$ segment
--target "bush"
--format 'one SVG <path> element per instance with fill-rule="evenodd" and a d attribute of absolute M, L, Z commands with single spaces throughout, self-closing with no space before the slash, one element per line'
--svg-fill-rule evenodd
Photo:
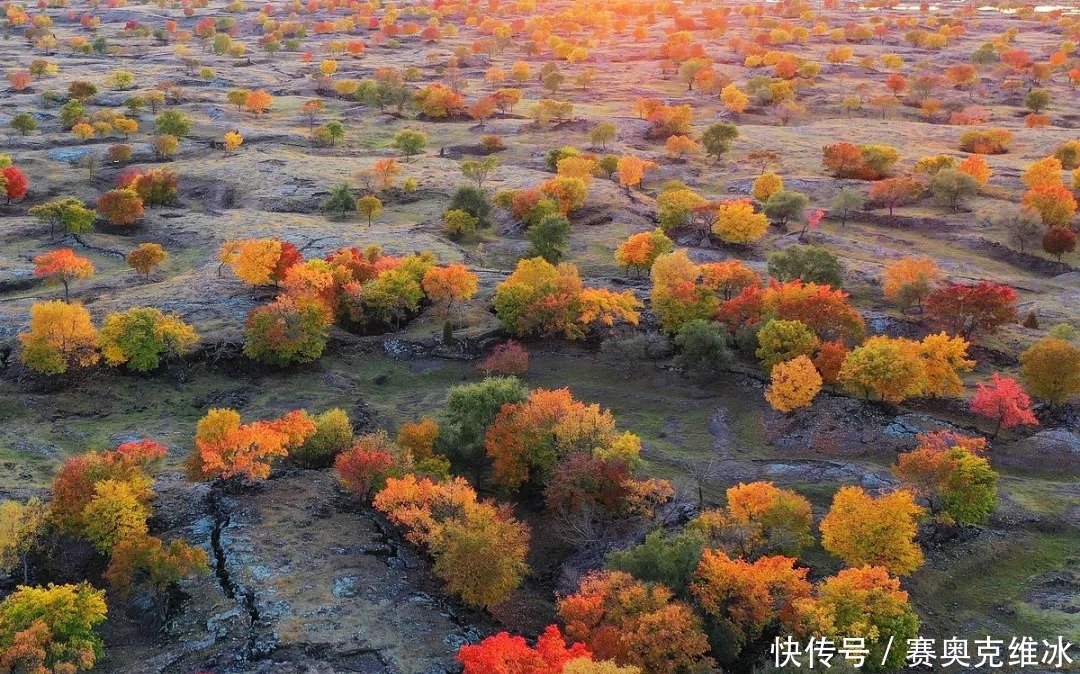
<path fill-rule="evenodd" d="M 315 417 L 316 432 L 305 442 L 291 453 L 299 465 L 310 468 L 322 468 L 331 465 L 336 455 L 348 448 L 352 442 L 353 428 L 347 413 L 343 409 L 334 408 Z"/>
<path fill-rule="evenodd" d="M 532 245 L 532 252 L 542 257 L 549 262 L 554 264 L 560 261 L 569 252 L 570 222 L 565 216 L 554 214 L 545 217 L 537 223 L 528 228 L 526 236 Z"/>
<path fill-rule="evenodd" d="M 623 364 L 630 362 L 648 360 L 659 360 L 670 357 L 674 351 L 672 340 L 666 335 L 656 332 L 652 332 L 644 334 L 634 334 L 628 337 L 608 339 L 601 343 L 601 353 L 614 364 Z"/>
<path fill-rule="evenodd" d="M 678 351 L 675 361 L 678 366 L 691 377 L 700 381 L 706 381 L 718 375 L 733 360 L 729 349 L 726 335 L 720 326 L 700 319 L 688 322 L 680 329 L 675 339 L 675 344 Z"/>
<path fill-rule="evenodd" d="M 844 268 L 838 258 L 827 250 L 818 246 L 790 246 L 768 256 L 768 274 L 782 282 L 789 282 L 798 279 L 808 283 L 826 284 L 838 289 L 842 286 Z"/>
<path fill-rule="evenodd" d="M 465 237 L 474 235 L 480 220 L 463 210 L 457 209 L 452 209 L 445 212 L 443 218 L 443 228 L 446 233 L 453 236 Z"/>
<path fill-rule="evenodd" d="M 468 186 L 462 186 L 457 189 L 452 196 L 448 210 L 461 210 L 478 219 L 481 224 L 486 223 L 491 211 L 491 204 L 485 192 L 476 187 Z"/>
<path fill-rule="evenodd" d="M 513 340 L 509 340 L 497 346 L 489 357 L 479 364 L 478 368 L 488 375 L 512 375 L 516 376 L 525 374 L 528 370 L 529 356 L 528 351 L 519 343 Z"/>
<path fill-rule="evenodd" d="M 960 204 L 966 199 L 976 194 L 978 190 L 978 184 L 974 177 L 964 172 L 950 168 L 939 171 L 930 182 L 930 190 L 936 202 L 953 210 L 957 210 Z"/>

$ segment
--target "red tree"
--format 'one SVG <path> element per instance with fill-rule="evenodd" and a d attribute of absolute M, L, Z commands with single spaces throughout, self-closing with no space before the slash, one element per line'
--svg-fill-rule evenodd
<path fill-rule="evenodd" d="M 560 674 L 568 661 L 581 658 L 591 659 L 592 655 L 581 643 L 575 643 L 568 647 L 565 639 L 557 626 L 552 625 L 538 638 L 536 648 L 530 648 L 521 636 L 512 637 L 504 631 L 486 639 L 476 645 L 465 645 L 460 650 L 456 658 L 464 665 L 463 674 Z"/>
<path fill-rule="evenodd" d="M 19 199 L 25 196 L 27 192 L 29 184 L 28 180 L 19 167 L 12 165 L 4 169 L 2 173 L 3 179 L 0 183 L 4 190 L 7 201 L 9 204 L 12 199 Z"/>
<path fill-rule="evenodd" d="M 1017 299 L 1015 291 L 1007 285 L 984 281 L 974 285 L 952 284 L 934 291 L 927 297 L 926 310 L 933 320 L 953 332 L 969 340 L 976 331 L 991 333 L 1004 324 L 1016 321 L 1017 317 L 1016 303 Z"/>
<path fill-rule="evenodd" d="M 1008 377 L 1002 377 L 995 372 L 988 383 L 979 383 L 977 392 L 972 400 L 971 409 L 975 413 L 995 421 L 996 425 L 994 433 L 994 438 L 1002 428 L 1010 428 L 1020 425 L 1037 425 L 1038 422 L 1031 410 L 1031 400 L 1016 380 Z"/>

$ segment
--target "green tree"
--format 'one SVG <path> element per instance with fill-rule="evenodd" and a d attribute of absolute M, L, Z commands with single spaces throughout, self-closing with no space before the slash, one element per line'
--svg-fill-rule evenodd
<path fill-rule="evenodd" d="M 428 141 L 427 133 L 410 129 L 403 129 L 395 135 L 392 142 L 392 146 L 404 154 L 407 161 L 411 161 L 412 156 L 420 153 L 426 148 Z"/>
<path fill-rule="evenodd" d="M 461 186 L 454 191 L 447 210 L 461 210 L 476 218 L 481 225 L 486 223 L 491 211 L 491 203 L 486 193 L 479 189 L 471 186 Z"/>
<path fill-rule="evenodd" d="M 69 233 L 77 234 L 91 232 L 98 213 L 86 207 L 80 199 L 68 197 L 29 208 L 29 213 L 41 220 L 50 224 L 50 238 L 54 238 L 56 225 L 62 224 Z"/>
<path fill-rule="evenodd" d="M 157 135 L 168 135 L 180 138 L 189 134 L 193 128 L 193 124 L 189 117 L 183 112 L 178 110 L 167 110 L 158 115 L 155 121 L 155 131 Z"/>
<path fill-rule="evenodd" d="M 569 253 L 569 242 L 571 226 L 567 218 L 558 214 L 553 214 L 545 217 L 537 223 L 528 228 L 526 235 L 532 246 L 531 256 L 539 255 L 549 262 L 555 264 Z"/>
<path fill-rule="evenodd" d="M 443 452 L 478 465 L 486 460 L 484 440 L 486 431 L 504 405 L 526 401 L 528 390 L 516 377 L 491 377 L 477 383 L 453 386 L 448 390 L 444 413 L 445 420 L 438 441 Z"/>
<path fill-rule="evenodd" d="M 109 365 L 116 366 L 126 364 L 129 369 L 139 372 L 154 370 L 159 366 L 162 357 L 178 356 L 190 352 L 198 341 L 198 336 L 194 329 L 176 316 L 165 314 L 154 307 L 131 308 L 125 312 L 109 314 L 106 318 L 100 333 L 100 342 L 104 358 Z"/>
<path fill-rule="evenodd" d="M 795 320 L 772 319 L 758 331 L 757 337 L 759 346 L 754 354 L 759 358 L 763 370 L 768 373 L 775 365 L 803 355 L 811 358 L 821 342 L 814 333 L 803 322 Z"/>
<path fill-rule="evenodd" d="M 353 439 L 354 430 L 346 410 L 334 408 L 315 416 L 316 432 L 289 454 L 302 466 L 310 468 L 322 468 L 332 464 L 335 456 L 350 447 Z"/>
<path fill-rule="evenodd" d="M 460 169 L 463 176 L 467 179 L 475 182 L 478 189 L 483 189 L 483 183 L 491 177 L 499 163 L 498 158 L 494 156 L 490 156 L 480 160 L 475 160 L 471 159 L 462 161 L 460 165 Z"/>
<path fill-rule="evenodd" d="M 964 200 L 975 195 L 978 190 L 978 182 L 969 174 L 955 169 L 947 168 L 939 171 L 932 177 L 930 184 L 930 190 L 935 200 L 941 205 L 956 211 Z"/>
<path fill-rule="evenodd" d="M 865 206 L 865 198 L 860 192 L 852 188 L 844 187 L 830 202 L 829 207 L 832 215 L 837 216 L 841 219 L 841 224 L 844 225 L 853 211 L 860 210 Z"/>
<path fill-rule="evenodd" d="M 844 269 L 839 259 L 825 248 L 811 245 L 794 245 L 768 255 L 768 274 L 779 281 L 788 282 L 800 279 L 805 282 L 829 285 L 836 289 L 842 286 Z"/>
<path fill-rule="evenodd" d="M 716 162 L 730 149 L 730 145 L 739 135 L 738 128 L 734 124 L 723 122 L 717 122 L 706 128 L 701 137 L 701 143 L 707 156 L 714 157 Z"/>
<path fill-rule="evenodd" d="M 333 213 L 337 213 L 342 217 L 347 211 L 351 211 L 357 207 L 357 201 L 353 196 L 350 188 L 347 183 L 342 182 L 332 187 L 329 196 L 322 202 L 321 206 L 324 211 Z"/>
<path fill-rule="evenodd" d="M 805 210 L 809 203 L 809 199 L 804 193 L 782 189 L 769 196 L 763 207 L 763 211 L 768 218 L 784 227 L 789 221 L 800 221 L 805 215 Z"/>
<path fill-rule="evenodd" d="M 1046 89 L 1037 88 L 1030 91 L 1025 97 L 1024 104 L 1026 108 L 1037 114 L 1049 106 L 1051 99 L 1050 93 Z"/>
<path fill-rule="evenodd" d="M 382 211 L 382 202 L 376 197 L 372 195 L 367 195 L 356 200 L 356 208 L 361 214 L 367 218 L 369 228 L 372 224 L 372 220 Z"/>
<path fill-rule="evenodd" d="M 732 362 L 732 355 L 729 348 L 726 333 L 718 324 L 696 318 L 688 322 L 680 328 L 675 338 L 675 344 L 677 348 L 676 364 L 689 376 L 700 381 L 709 381 L 714 379 Z"/>
<path fill-rule="evenodd" d="M 608 142 L 614 141 L 617 136 L 617 128 L 613 123 L 605 121 L 597 124 L 589 133 L 589 138 L 593 145 L 599 145 L 605 150 Z"/>
<path fill-rule="evenodd" d="M 37 128 L 37 121 L 29 112 L 19 112 L 11 118 L 9 125 L 12 129 L 18 131 L 21 135 L 25 135 Z"/>

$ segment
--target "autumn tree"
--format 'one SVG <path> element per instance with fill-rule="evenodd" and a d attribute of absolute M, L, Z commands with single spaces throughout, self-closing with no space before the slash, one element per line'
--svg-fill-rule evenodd
<path fill-rule="evenodd" d="M 967 285 L 954 283 L 934 290 L 926 297 L 926 310 L 933 321 L 969 340 L 977 333 L 991 334 L 1003 325 L 1017 321 L 1016 292 L 1007 285 L 980 280 L 977 284 Z"/>
<path fill-rule="evenodd" d="M 566 633 L 570 638 L 582 641 L 598 659 L 612 660 L 621 665 L 632 665 L 654 674 L 677 674 L 709 665 L 708 642 L 699 620 L 686 604 L 672 600 L 671 591 L 660 585 L 647 585 L 622 572 L 600 572 L 591 574 L 582 580 L 576 593 L 562 598 L 558 601 L 558 611 L 566 626 Z"/>
<path fill-rule="evenodd" d="M 432 571 L 446 582 L 448 591 L 459 597 L 467 604 L 475 606 L 491 606 L 504 602 L 519 585 L 528 571 L 525 561 L 530 535 L 528 528 L 514 519 L 508 506 L 497 507 L 486 503 L 467 503 L 460 517 L 448 519 L 435 527 L 430 537 L 429 546 L 435 561 Z"/>
<path fill-rule="evenodd" d="M 146 278 L 169 257 L 168 254 L 160 244 L 148 242 L 139 245 L 125 256 L 125 261 L 132 269 L 141 274 Z"/>
<path fill-rule="evenodd" d="M 793 601 L 810 596 L 811 584 L 806 580 L 807 568 L 794 568 L 795 560 L 789 557 L 762 557 L 752 562 L 741 559 L 733 559 L 723 552 L 706 549 L 696 571 L 691 590 L 704 612 L 722 631 L 729 645 L 725 650 L 733 656 L 737 654 L 748 644 L 756 640 L 770 628 L 779 624 L 780 617 L 790 612 Z M 714 633 L 713 644 L 718 638 Z"/>
<path fill-rule="evenodd" d="M 1075 233 L 1069 227 L 1061 226 L 1053 226 L 1048 228 L 1043 237 L 1042 242 L 1043 250 L 1049 254 L 1055 256 L 1059 263 L 1063 255 L 1074 251 L 1076 247 L 1077 237 Z"/>
<path fill-rule="evenodd" d="M 653 162 L 647 161 L 631 155 L 624 155 L 618 159 L 618 166 L 619 182 L 626 190 L 629 196 L 633 187 L 639 186 L 644 178 L 646 171 L 655 166 Z"/>
<path fill-rule="evenodd" d="M 1077 201 L 1069 189 L 1060 184 L 1041 184 L 1030 189 L 1022 196 L 1021 203 L 1024 207 L 1038 213 L 1044 225 L 1049 227 L 1058 226 L 1068 226 L 1074 217 L 1077 210 Z"/>
<path fill-rule="evenodd" d="M 204 480 L 214 479 L 229 480 L 244 478 L 255 480 L 268 478 L 273 462 L 287 455 L 290 450 L 302 444 L 316 431 L 316 423 L 303 411 L 293 411 L 276 420 L 241 424 L 240 415 L 234 409 L 211 409 L 198 422 L 195 435 L 195 448 L 188 461 L 189 474 L 193 479 Z"/>
<path fill-rule="evenodd" d="M 1031 399 L 1016 380 L 1009 377 L 1003 377 L 995 372 L 988 382 L 979 382 L 975 396 L 971 399 L 971 409 L 974 413 L 987 418 L 995 422 L 994 438 L 1003 429 L 1007 429 L 1022 425 L 1037 425 L 1038 422 L 1031 409 Z"/>
<path fill-rule="evenodd" d="M 885 568 L 878 566 L 865 566 L 858 568 L 842 569 L 837 575 L 827 578 L 815 587 L 812 597 L 796 600 L 792 617 L 788 622 L 797 637 L 803 640 L 812 636 L 830 638 L 837 642 L 846 637 L 862 638 L 868 651 L 863 667 L 872 672 L 889 671 L 904 667 L 906 649 L 889 648 L 888 643 L 907 643 L 918 634 L 920 623 L 918 616 L 908 601 L 908 593 L 901 589 L 899 579 L 891 577 Z"/>
<path fill-rule="evenodd" d="M 390 521 L 407 529 L 406 538 L 429 549 L 435 559 L 434 572 L 447 583 L 449 590 L 471 605 L 490 606 L 504 602 L 519 585 L 528 569 L 524 560 L 528 549 L 529 531 L 525 525 L 513 519 L 508 508 L 478 501 L 475 491 L 461 478 L 439 482 L 408 475 L 400 479 L 390 477 L 374 501 L 375 508 L 386 514 Z"/>
<path fill-rule="evenodd" d="M 924 190 L 923 184 L 914 178 L 906 177 L 883 180 L 873 184 L 868 195 L 871 201 L 887 206 L 889 210 L 889 215 L 893 216 L 894 207 L 912 202 L 920 197 Z"/>
<path fill-rule="evenodd" d="M 35 270 L 35 276 L 43 279 L 46 285 L 62 285 L 64 289 L 64 301 L 69 302 L 69 284 L 74 281 L 91 278 L 94 274 L 94 266 L 89 259 L 77 256 L 72 249 L 65 248 L 55 250 L 34 258 Z"/>
<path fill-rule="evenodd" d="M 513 274 L 497 286 L 494 299 L 495 312 L 502 324 L 514 335 L 540 334 L 547 335 L 562 334 L 569 338 L 576 338 L 583 335 L 582 327 L 577 322 L 581 309 L 581 294 L 583 287 L 577 268 L 569 263 L 563 263 L 555 267 L 541 257 L 520 260 Z"/>
<path fill-rule="evenodd" d="M 269 110 L 273 103 L 273 96 L 264 90 L 257 90 L 251 92 L 245 99 L 243 104 L 246 109 L 250 112 L 257 115 L 261 114 Z"/>
<path fill-rule="evenodd" d="M 715 207 L 715 221 L 712 227 L 712 233 L 726 243 L 741 245 L 752 243 L 762 237 L 769 227 L 769 222 L 765 214 L 755 212 L 752 204 L 748 199 L 723 202 Z"/>
<path fill-rule="evenodd" d="M 543 634 L 538 637 L 536 649 L 529 647 L 524 638 L 518 636 L 512 637 L 505 631 L 485 639 L 478 644 L 462 646 L 455 658 L 464 666 L 463 674 L 509 674 L 516 672 L 541 674 L 558 672 L 570 674 L 577 668 L 579 674 L 635 674 L 616 667 L 613 671 L 601 670 L 595 672 L 576 663 L 592 664 L 592 654 L 579 642 L 569 646 L 557 626 L 552 625 L 546 628 Z"/>
<path fill-rule="evenodd" d="M 657 229 L 651 232 L 643 232 L 633 235 L 620 245 L 615 254 L 615 260 L 628 271 L 632 269 L 649 270 L 657 258 L 673 250 L 673 243 L 661 229 Z"/>
<path fill-rule="evenodd" d="M 37 543 L 45 523 L 48 510 L 37 497 L 29 499 L 25 504 L 10 500 L 0 501 L 0 572 L 13 573 L 20 569 L 24 584 L 29 584 L 29 556 Z"/>
<path fill-rule="evenodd" d="M 811 359 L 805 355 L 800 355 L 792 359 L 777 364 L 771 371 L 770 384 L 765 393 L 766 399 L 775 410 L 787 413 L 799 408 L 809 406 L 821 388 L 822 378 Z"/>
<path fill-rule="evenodd" d="M 926 508 L 930 517 L 945 524 L 973 525 L 985 523 L 996 506 L 996 491 L 997 475 L 986 458 L 958 445 L 947 449 L 936 448 L 921 444 L 916 449 L 899 455 L 898 460 L 892 471 Z"/>
<path fill-rule="evenodd" d="M 329 329 L 333 322 L 333 315 L 324 303 L 316 299 L 283 296 L 269 304 L 255 308 L 249 314 L 245 323 L 246 335 L 243 353 L 254 360 L 278 366 L 311 362 L 321 357 L 329 336 Z"/>
<path fill-rule="evenodd" d="M 126 365 L 129 369 L 139 372 L 145 372 L 158 368 L 162 357 L 173 357 L 183 355 L 191 351 L 199 339 L 193 328 L 174 315 L 167 315 L 155 308 L 131 308 L 125 312 L 109 314 L 105 319 L 100 335 L 102 354 L 108 364 L 112 366 Z"/>
<path fill-rule="evenodd" d="M 1035 343 L 1020 355 L 1021 376 L 1028 391 L 1035 396 L 1049 401 L 1056 405 L 1062 404 L 1071 397 L 1080 393 L 1080 349 L 1073 342 L 1050 335 Z"/>
<path fill-rule="evenodd" d="M 132 226 L 142 217 L 144 211 L 143 200 L 135 190 L 130 188 L 111 190 L 100 197 L 96 203 L 96 210 L 114 226 Z"/>
<path fill-rule="evenodd" d="M 81 305 L 57 301 L 35 303 L 31 308 L 29 330 L 18 335 L 23 347 L 20 359 L 29 368 L 43 374 L 64 374 L 72 368 L 88 367 L 97 363 L 100 357 L 98 350 L 98 332 L 91 320 L 89 312 Z"/>
<path fill-rule="evenodd" d="M 12 200 L 20 199 L 26 196 L 29 186 L 29 182 L 26 176 L 18 166 L 14 165 L 7 165 L 0 170 L 0 188 L 3 189 L 7 204 L 10 204 Z"/>
<path fill-rule="evenodd" d="M 467 270 L 465 266 L 460 264 L 453 264 L 445 267 L 431 267 L 425 274 L 422 281 L 422 286 L 428 298 L 440 307 L 444 313 L 448 315 L 455 302 L 467 301 L 476 294 L 478 286 L 478 277 Z"/>
<path fill-rule="evenodd" d="M 179 581 L 207 573 L 209 569 L 208 556 L 202 548 L 192 546 L 181 540 L 174 540 L 167 547 L 161 539 L 151 536 L 141 536 L 121 539 L 111 550 L 109 566 L 104 574 L 113 590 L 123 597 L 129 596 L 137 589 L 148 594 L 156 610 L 159 622 L 164 624 L 170 616 L 173 596 Z"/>
<path fill-rule="evenodd" d="M 922 394 L 927 384 L 926 365 L 920 357 L 919 344 L 911 340 L 875 335 L 853 350 L 845 359 L 838 379 L 849 392 L 869 398 L 872 393 L 887 402 L 898 403 L 908 398 Z"/>
<path fill-rule="evenodd" d="M 869 565 L 880 566 L 897 575 L 909 575 L 922 565 L 924 556 L 915 539 L 918 529 L 917 521 L 924 509 L 917 505 L 911 492 L 901 489 L 873 498 L 860 487 L 844 486 L 835 494 L 831 508 L 821 523 L 822 545 L 827 551 L 839 557 L 850 567 Z"/>
<path fill-rule="evenodd" d="M 913 306 L 922 314 L 924 301 L 942 279 L 942 274 L 936 262 L 931 257 L 908 257 L 889 264 L 884 269 L 882 275 L 884 297 L 894 303 L 903 312 Z"/>
<path fill-rule="evenodd" d="M 500 485 L 515 489 L 530 480 L 540 484 L 546 483 L 559 460 L 576 451 L 592 452 L 601 450 L 614 440 L 614 420 L 610 412 L 602 409 L 597 404 L 587 405 L 574 399 L 568 388 L 554 390 L 538 389 L 530 393 L 525 402 L 504 406 L 495 418 L 487 432 L 485 442 L 488 456 L 493 460 L 494 479 Z"/>
<path fill-rule="evenodd" d="M 43 587 L 20 586 L 0 603 L 0 665 L 12 672 L 75 672 L 81 669 L 91 669 L 104 652 L 104 642 L 95 630 L 105 619 L 107 611 L 104 591 L 96 589 L 86 582 L 76 585 L 50 585 Z"/>

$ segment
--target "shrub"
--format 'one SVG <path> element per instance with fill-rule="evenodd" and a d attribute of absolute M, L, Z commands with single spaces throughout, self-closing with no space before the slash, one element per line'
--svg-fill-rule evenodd
<path fill-rule="evenodd" d="M 700 319 L 688 322 L 680 329 L 674 341 L 677 349 L 676 364 L 691 377 L 703 381 L 707 381 L 714 378 L 725 369 L 732 359 L 725 332 L 719 325 Z"/>
<path fill-rule="evenodd" d="M 333 408 L 315 417 L 316 431 L 306 441 L 290 453 L 300 465 L 311 468 L 319 468 L 329 466 L 335 457 L 350 446 L 353 436 L 353 428 L 348 415 L 343 409 Z"/>

